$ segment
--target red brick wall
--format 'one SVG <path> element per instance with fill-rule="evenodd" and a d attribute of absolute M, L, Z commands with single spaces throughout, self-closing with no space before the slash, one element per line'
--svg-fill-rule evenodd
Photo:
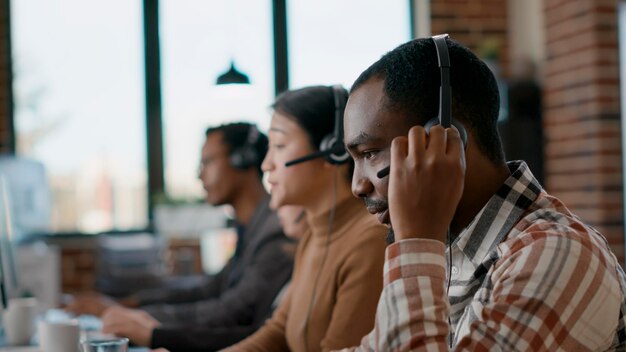
<path fill-rule="evenodd" d="M 486 58 L 486 48 L 495 46 L 497 50 L 497 57 L 505 76 L 508 65 L 508 43 L 507 0 L 431 0 L 431 25 L 433 34 L 446 33 L 450 34 L 451 38 L 456 40 L 468 47 L 480 57 Z"/>
<path fill-rule="evenodd" d="M 96 251 L 92 248 L 66 248 L 61 249 L 61 284 L 62 292 L 72 293 L 77 292 L 93 291 L 95 287 Z"/>
<path fill-rule="evenodd" d="M 546 150 L 546 186 L 549 191 L 561 199 L 577 214 L 600 230 L 608 239 L 615 253 L 623 260 L 624 254 L 622 200 L 622 182 L 618 53 L 616 0 L 545 0 L 546 53 L 547 57 L 544 70 L 544 126 L 547 139 Z"/>
<path fill-rule="evenodd" d="M 9 152 L 12 148 L 11 132 L 12 128 L 8 118 L 12 113 L 10 104 L 11 98 L 10 61 L 10 53 L 9 38 L 10 34 L 9 25 L 9 9 L 8 0 L 0 2 L 0 153 Z"/>
<path fill-rule="evenodd" d="M 546 61 L 543 68 L 544 98 L 544 123 L 546 138 L 546 187 L 548 191 L 564 200 L 569 207 L 583 219 L 599 229 L 608 239 L 614 251 L 620 259 L 624 258 L 621 149 L 616 0 L 544 0 L 544 16 Z M 516 14 L 508 12 L 507 0 L 431 0 L 432 33 L 446 32 L 485 59 L 484 48 L 487 43 L 498 44 L 498 59 L 506 78 L 509 61 L 509 48 L 508 17 Z"/>

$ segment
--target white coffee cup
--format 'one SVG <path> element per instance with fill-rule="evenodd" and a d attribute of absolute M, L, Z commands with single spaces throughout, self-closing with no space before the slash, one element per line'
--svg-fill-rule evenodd
<path fill-rule="evenodd" d="M 40 320 L 37 324 L 39 338 L 39 342 L 42 352 L 79 352 L 80 327 L 77 320 L 53 321 Z"/>
<path fill-rule="evenodd" d="M 22 345 L 28 345 L 34 332 L 34 322 L 37 312 L 37 302 L 36 298 L 15 298 L 9 300 L 7 310 L 3 312 L 2 317 L 7 344 L 15 346 Z"/>

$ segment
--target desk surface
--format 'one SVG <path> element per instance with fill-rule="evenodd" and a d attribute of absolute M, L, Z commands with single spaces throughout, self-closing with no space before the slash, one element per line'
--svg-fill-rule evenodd
<path fill-rule="evenodd" d="M 38 346 L 23 346 L 21 347 L 18 346 L 14 347 L 0 347 L 0 352 L 41 352 L 41 351 Z M 132 347 L 130 348 L 129 348 L 128 352 L 149 352 L 150 350 L 151 349 L 140 347 Z"/>
<path fill-rule="evenodd" d="M 0 347 L 0 351 L 5 352 L 41 352 L 41 350 L 36 346 L 25 346 L 21 347 L 17 346 L 18 347 Z"/>

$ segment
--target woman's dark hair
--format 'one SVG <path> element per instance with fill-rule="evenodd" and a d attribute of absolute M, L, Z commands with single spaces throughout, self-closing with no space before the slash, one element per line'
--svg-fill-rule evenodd
<path fill-rule="evenodd" d="M 309 137 L 311 143 L 314 148 L 318 149 L 323 138 L 327 135 L 333 132 L 335 120 L 335 104 L 332 87 L 324 86 L 312 86 L 299 89 L 291 90 L 281 93 L 276 99 L 272 106 L 275 111 L 282 114 L 291 119 L 304 129 Z M 346 101 L 348 97 L 348 93 L 346 89 L 341 89 L 342 97 Z"/>
<path fill-rule="evenodd" d="M 272 105 L 272 108 L 277 112 L 296 122 L 308 135 L 310 143 L 315 150 L 319 150 L 322 139 L 327 135 L 333 133 L 335 122 L 335 113 L 336 105 L 341 102 L 335 102 L 333 88 L 328 86 L 312 86 L 288 91 L 280 94 Z M 344 99 L 342 103 L 344 107 L 348 97 L 348 91 L 342 88 L 340 99 Z M 353 168 L 353 162 L 350 160 L 350 170 Z M 352 171 L 350 171 L 350 177 L 351 178 Z"/>

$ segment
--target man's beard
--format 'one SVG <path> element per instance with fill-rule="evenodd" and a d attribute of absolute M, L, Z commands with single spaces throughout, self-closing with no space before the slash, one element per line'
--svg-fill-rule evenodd
<path fill-rule="evenodd" d="M 387 199 L 380 199 L 362 198 L 362 199 L 367 207 L 381 208 L 389 210 L 388 209 L 388 203 Z M 394 243 L 395 241 L 395 235 L 392 228 L 390 226 L 385 240 L 388 245 Z"/>
<path fill-rule="evenodd" d="M 393 244 L 395 241 L 395 235 L 393 230 L 394 229 L 390 227 L 388 230 L 388 232 L 385 240 L 386 240 L 387 245 Z"/>

